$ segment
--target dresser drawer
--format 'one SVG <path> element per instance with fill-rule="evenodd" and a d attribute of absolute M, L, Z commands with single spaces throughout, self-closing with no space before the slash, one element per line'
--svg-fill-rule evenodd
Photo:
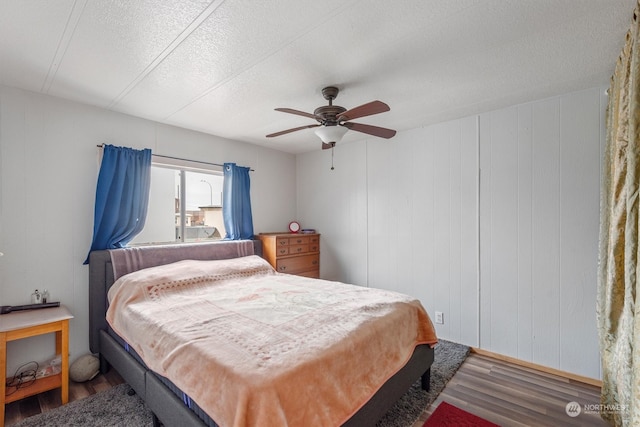
<path fill-rule="evenodd" d="M 297 254 L 301 254 L 310 252 L 309 247 L 309 245 L 291 245 L 290 244 L 288 253 L 292 255 Z"/>
<path fill-rule="evenodd" d="M 299 245 L 309 244 L 310 240 L 310 237 L 306 236 L 295 236 L 297 237 L 293 237 L 285 238 L 286 237 L 277 238 L 277 246 L 298 245 Z"/>
<path fill-rule="evenodd" d="M 289 245 L 289 239 L 287 238 L 277 238 L 276 242 L 276 246 L 278 247 L 287 246 Z"/>
<path fill-rule="evenodd" d="M 277 247 L 276 248 L 276 256 L 279 257 L 283 256 L 288 255 L 290 251 L 290 247 L 288 246 L 279 246 Z"/>
<path fill-rule="evenodd" d="M 311 255 L 306 255 L 281 259 L 278 259 L 276 263 L 276 270 L 281 273 L 295 274 L 319 268 L 319 254 L 309 254 Z"/>
<path fill-rule="evenodd" d="M 307 236 L 298 236 L 294 237 L 290 237 L 289 240 L 289 245 L 308 245 L 310 240 L 311 239 Z"/>
<path fill-rule="evenodd" d="M 289 240 L 289 244 L 292 245 L 308 245 L 309 243 L 309 236 L 298 236 L 294 237 L 290 237 Z"/>

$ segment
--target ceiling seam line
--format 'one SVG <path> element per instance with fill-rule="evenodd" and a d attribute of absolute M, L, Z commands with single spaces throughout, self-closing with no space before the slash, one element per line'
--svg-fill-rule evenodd
<path fill-rule="evenodd" d="M 252 63 L 246 66 L 240 66 L 240 71 L 231 74 L 214 84 L 192 99 L 188 101 L 182 106 L 178 108 L 173 112 L 163 117 L 162 120 L 168 120 L 174 115 L 180 112 L 192 104 L 206 96 L 231 80 L 252 69 L 291 44 L 310 33 L 317 28 L 325 24 L 328 20 L 332 18 L 343 10 L 363 0 L 356 0 L 346 5 L 341 7 L 325 19 L 314 26 L 309 27 L 303 32 L 293 37 L 281 45 L 271 50 Z"/>
<path fill-rule="evenodd" d="M 199 28 L 201 24 L 211 16 L 224 2 L 224 0 L 218 0 L 211 3 L 161 52 L 151 62 L 146 68 L 117 95 L 107 107 L 107 109 L 111 109 L 121 101 L 125 97 L 143 80 L 154 70 L 183 42 L 195 31 Z"/>
<path fill-rule="evenodd" d="M 77 7 L 78 0 L 75 0 L 66 22 L 64 30 L 56 48 L 56 50 L 45 79 L 42 85 L 41 90 L 42 93 L 48 94 L 49 91 L 57 74 L 58 70 L 72 39 L 78 24 L 86 6 L 87 0 L 82 0 L 83 2 L 82 7 Z M 74 28 L 69 32 L 70 26 Z"/>

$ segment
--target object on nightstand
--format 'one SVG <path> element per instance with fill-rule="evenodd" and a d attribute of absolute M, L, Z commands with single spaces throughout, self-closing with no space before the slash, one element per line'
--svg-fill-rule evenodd
<path fill-rule="evenodd" d="M 17 311 L 36 309 L 48 308 L 55 307 L 59 307 L 61 302 L 51 302 L 49 303 L 39 303 L 26 305 L 16 306 L 0 306 L 0 315 L 6 314 Z"/>
<path fill-rule="evenodd" d="M 42 296 L 40 292 L 39 292 L 37 288 L 34 293 L 31 294 L 31 303 L 34 304 L 38 304 L 42 303 Z"/>
<path fill-rule="evenodd" d="M 36 378 L 42 378 L 58 374 L 61 372 L 61 357 L 62 356 L 58 355 L 38 368 L 36 375 Z"/>

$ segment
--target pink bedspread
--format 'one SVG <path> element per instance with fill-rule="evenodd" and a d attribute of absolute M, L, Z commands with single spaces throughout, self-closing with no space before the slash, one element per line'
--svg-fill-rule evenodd
<path fill-rule="evenodd" d="M 184 261 L 134 272 L 120 278 L 110 290 L 107 319 L 112 328 L 130 344 L 152 370 L 168 378 L 186 393 L 222 427 L 238 426 L 337 426 L 346 421 L 394 374 L 407 362 L 417 344 L 437 342 L 433 325 L 419 301 L 398 293 L 277 273 L 266 261 L 256 255 L 220 261 Z"/>

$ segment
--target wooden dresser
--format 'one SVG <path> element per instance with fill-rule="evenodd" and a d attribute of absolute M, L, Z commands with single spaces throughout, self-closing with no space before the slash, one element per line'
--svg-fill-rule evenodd
<path fill-rule="evenodd" d="M 297 234 L 283 232 L 281 233 L 263 233 L 256 236 L 263 242 L 263 257 L 279 272 L 315 278 L 319 278 L 320 256 L 320 235 L 299 233 Z"/>

